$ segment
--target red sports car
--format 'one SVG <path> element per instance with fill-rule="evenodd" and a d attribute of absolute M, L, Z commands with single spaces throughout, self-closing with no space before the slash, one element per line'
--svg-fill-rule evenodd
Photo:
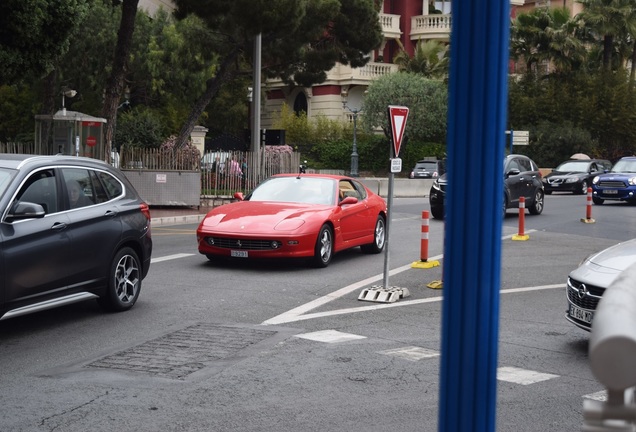
<path fill-rule="evenodd" d="M 342 250 L 359 246 L 364 253 L 379 253 L 384 249 L 387 206 L 385 201 L 359 181 L 345 176 L 308 174 L 278 174 L 264 181 L 245 197 L 239 192 L 234 195 L 239 201 L 217 207 L 208 213 L 197 228 L 198 251 L 212 261 L 217 257 L 256 258 L 309 258 L 314 267 L 328 267 L 334 253 Z"/>

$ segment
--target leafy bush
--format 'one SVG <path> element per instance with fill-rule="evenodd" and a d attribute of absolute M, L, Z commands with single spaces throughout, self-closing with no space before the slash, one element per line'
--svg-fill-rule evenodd
<path fill-rule="evenodd" d="M 115 141 L 117 149 L 123 145 L 130 148 L 159 148 L 167 135 L 163 129 L 161 118 L 150 109 L 134 108 L 133 109 L 119 113 L 115 133 Z"/>
<path fill-rule="evenodd" d="M 189 140 L 187 141 L 185 145 L 175 149 L 177 137 L 176 135 L 172 135 L 165 140 L 160 146 L 159 151 L 162 160 L 169 161 L 174 164 L 175 167 L 180 167 L 193 170 L 199 168 L 201 158 L 201 154 L 198 148 Z"/>

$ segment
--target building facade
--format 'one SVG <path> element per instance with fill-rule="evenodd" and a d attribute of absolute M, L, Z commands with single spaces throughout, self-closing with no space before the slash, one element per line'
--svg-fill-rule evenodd
<path fill-rule="evenodd" d="M 437 40 L 449 43 L 452 21 L 452 0 L 384 0 L 380 16 L 384 39 L 379 49 L 369 54 L 371 59 L 365 67 L 355 69 L 344 65 L 337 65 L 327 73 L 327 81 L 312 87 L 288 87 L 282 81 L 270 80 L 263 84 L 264 100 L 261 113 L 261 125 L 263 129 L 273 128 L 284 104 L 288 106 L 296 112 L 305 111 L 309 118 L 320 116 L 335 120 L 352 121 L 353 113 L 343 106 L 343 96 L 347 96 L 347 107 L 357 110 L 362 108 L 364 93 L 371 82 L 381 76 L 396 72 L 399 67 L 391 61 L 401 50 L 400 44 L 409 55 L 413 55 L 416 44 L 420 41 Z M 530 10 L 535 7 L 544 6 L 551 1 L 510 0 L 512 17 L 519 10 Z M 575 0 L 559 0 L 571 6 Z"/>

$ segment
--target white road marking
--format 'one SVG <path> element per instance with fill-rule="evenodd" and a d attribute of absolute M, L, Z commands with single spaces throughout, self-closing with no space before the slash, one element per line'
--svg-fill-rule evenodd
<path fill-rule="evenodd" d="M 295 335 L 295 337 L 316 341 L 328 343 L 336 343 L 349 341 L 353 340 L 364 339 L 367 337 L 363 336 L 341 332 L 334 330 L 326 330 L 320 331 Z"/>
<path fill-rule="evenodd" d="M 311 314 L 305 314 L 309 311 L 315 309 L 336 299 L 345 296 L 351 292 L 362 288 L 384 278 L 384 274 L 380 274 L 363 280 L 337 290 L 322 297 L 290 310 L 263 322 L 262 325 L 274 325 L 316 318 L 357 312 L 370 311 L 384 308 L 405 306 L 436 301 L 440 301 L 441 297 L 430 298 L 377 305 L 372 306 L 351 308 Z M 558 285 L 548 285 L 540 287 L 531 287 L 514 289 L 514 291 L 508 290 L 502 290 L 500 293 L 529 291 L 541 289 L 550 289 L 564 286 L 560 284 Z M 389 271 L 389 276 L 401 273 L 412 268 L 410 264 Z M 443 254 L 428 258 L 431 261 L 436 261 L 443 258 Z M 502 240 L 508 239 L 517 234 L 511 234 L 502 237 Z M 526 233 L 536 232 L 536 230 L 528 230 Z"/>
<path fill-rule="evenodd" d="M 388 308 L 417 305 L 425 303 L 442 302 L 442 296 L 437 296 L 423 299 L 409 300 L 402 300 L 398 302 L 378 304 L 370 306 L 355 307 L 308 314 L 303 312 L 306 310 L 312 310 L 307 308 L 313 301 L 263 322 L 262 325 L 272 325 L 307 320 L 311 319 L 352 313 L 373 311 Z M 501 290 L 500 294 L 514 293 L 563 288 L 565 284 L 554 284 L 552 285 L 546 285 L 530 287 L 517 288 Z M 315 300 L 317 301 L 325 299 L 325 297 Z M 328 302 L 324 301 L 321 305 Z M 295 312 L 303 311 L 299 313 Z"/>
<path fill-rule="evenodd" d="M 501 367 L 497 369 L 497 379 L 503 381 L 524 385 L 528 385 L 547 380 L 559 377 L 558 375 L 544 373 L 512 367 Z"/>
<path fill-rule="evenodd" d="M 151 259 L 151 263 L 156 263 L 171 260 L 183 258 L 195 255 L 196 254 L 191 254 L 182 253 L 178 254 L 175 254 L 162 257 L 153 258 Z"/>
<path fill-rule="evenodd" d="M 589 394 L 583 396 L 584 399 L 589 399 L 603 402 L 608 400 L 607 399 L 607 392 L 606 390 L 602 390 L 597 392 Z"/>
<path fill-rule="evenodd" d="M 436 357 L 440 356 L 440 352 L 433 350 L 412 346 L 407 347 L 381 351 L 377 353 L 386 355 L 390 355 L 402 358 L 409 361 L 418 361 L 422 359 Z"/>

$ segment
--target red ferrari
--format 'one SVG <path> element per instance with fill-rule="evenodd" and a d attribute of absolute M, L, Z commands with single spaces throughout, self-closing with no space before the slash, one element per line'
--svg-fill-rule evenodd
<path fill-rule="evenodd" d="M 314 267 L 327 267 L 335 252 L 359 246 L 364 253 L 379 253 L 384 249 L 387 208 L 385 200 L 370 190 L 359 181 L 345 176 L 309 174 L 278 174 L 264 181 L 245 197 L 239 192 L 234 195 L 239 201 L 217 207 L 208 213 L 197 228 L 198 251 L 210 260 L 220 257 L 251 258 L 308 258 Z"/>

